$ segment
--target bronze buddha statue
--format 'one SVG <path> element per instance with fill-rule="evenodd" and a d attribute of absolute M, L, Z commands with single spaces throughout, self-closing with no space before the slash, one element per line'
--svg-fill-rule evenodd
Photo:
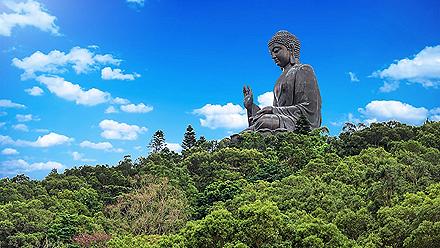
<path fill-rule="evenodd" d="M 294 131 L 296 126 L 297 121 L 301 115 L 305 116 L 313 129 L 321 126 L 321 97 L 315 74 L 312 67 L 306 64 L 301 64 L 299 60 L 300 54 L 300 42 L 294 35 L 287 31 L 278 31 L 268 43 L 269 50 L 273 60 L 281 68 L 282 72 L 276 82 L 273 90 L 274 98 L 273 106 L 264 107 L 260 109 L 257 105 L 253 103 L 253 93 L 249 86 L 243 86 L 244 100 L 244 105 L 247 111 L 249 127 L 243 131 L 259 131 L 263 132 L 284 131 Z"/>

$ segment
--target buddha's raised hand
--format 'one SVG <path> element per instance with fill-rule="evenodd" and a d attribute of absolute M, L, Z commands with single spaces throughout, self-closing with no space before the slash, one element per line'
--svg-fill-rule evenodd
<path fill-rule="evenodd" d="M 243 86 L 244 101 L 244 105 L 246 109 L 251 110 L 253 105 L 253 95 L 252 91 L 250 87 L 245 85 L 246 86 Z"/>

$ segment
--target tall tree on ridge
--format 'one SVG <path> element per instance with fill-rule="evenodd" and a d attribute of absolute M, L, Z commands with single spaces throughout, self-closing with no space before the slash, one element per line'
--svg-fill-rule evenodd
<path fill-rule="evenodd" d="M 192 126 L 190 125 L 189 124 L 184 135 L 184 138 L 182 143 L 182 147 L 184 150 L 189 149 L 196 145 L 197 140 L 196 139 L 196 134 Z"/>
<path fill-rule="evenodd" d="M 163 150 L 166 146 L 164 134 L 165 133 L 161 130 L 157 130 L 154 134 L 152 139 L 149 144 L 148 147 L 152 153 L 157 153 Z"/>

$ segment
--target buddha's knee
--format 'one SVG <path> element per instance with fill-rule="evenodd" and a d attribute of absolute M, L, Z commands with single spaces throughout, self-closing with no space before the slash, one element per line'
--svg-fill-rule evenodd
<path fill-rule="evenodd" d="M 279 128 L 279 117 L 273 114 L 267 114 L 265 115 L 264 115 L 257 120 L 256 119 L 255 125 L 257 129 L 261 129 L 265 128 L 270 129 L 274 129 Z"/>

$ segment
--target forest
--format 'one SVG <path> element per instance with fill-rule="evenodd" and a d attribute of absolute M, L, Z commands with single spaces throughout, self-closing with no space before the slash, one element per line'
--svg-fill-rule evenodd
<path fill-rule="evenodd" d="M 24 175 L 0 179 L 0 247 L 120 247 L 124 248 L 195 247 L 207 248 L 220 247 L 234 248 L 261 247 L 440 247 L 440 122 L 426 121 L 422 126 L 412 126 L 393 121 L 369 125 L 346 123 L 339 136 L 330 136 L 326 127 L 310 131 L 306 126 L 295 131 L 267 135 L 256 133 L 245 133 L 238 139 L 208 140 L 203 137 L 198 138 L 194 129 L 188 125 L 182 144 L 183 151 L 177 154 L 165 147 L 165 134 L 160 130 L 154 133 L 151 141 L 146 141 L 145 157 L 133 158 L 128 154 L 116 165 L 87 165 L 67 169 L 61 173 L 53 170 L 42 180 L 33 180 Z"/>

